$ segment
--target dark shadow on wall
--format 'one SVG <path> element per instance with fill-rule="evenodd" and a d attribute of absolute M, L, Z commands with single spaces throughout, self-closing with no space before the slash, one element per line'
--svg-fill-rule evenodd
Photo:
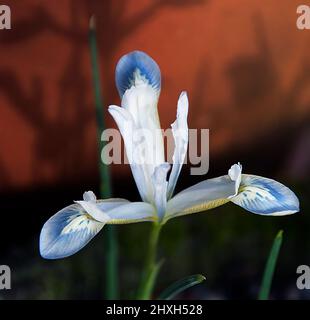
<path fill-rule="evenodd" d="M 207 112 L 203 113 L 192 111 L 193 122 L 197 123 L 200 128 L 211 128 L 210 142 L 212 146 L 212 130 L 216 128 L 217 134 L 239 131 L 241 125 L 249 121 L 256 124 L 257 131 L 241 141 L 241 145 L 237 145 L 235 140 L 231 147 L 225 148 L 225 154 L 220 154 L 212 161 L 216 160 L 217 171 L 222 171 L 235 161 L 246 161 L 249 165 L 246 169 L 250 171 L 259 168 L 267 174 L 274 174 L 284 170 L 294 148 L 292 146 L 296 145 L 302 137 L 302 133 L 309 126 L 310 115 L 299 119 L 292 117 L 292 110 L 306 109 L 300 99 L 301 94 L 310 88 L 310 64 L 306 61 L 289 89 L 282 89 L 280 81 L 281 75 L 275 66 L 261 16 L 256 16 L 253 20 L 253 32 L 258 48 L 257 53 L 251 56 L 245 55 L 232 60 L 226 69 L 226 75 L 228 79 L 232 98 L 227 106 L 222 105 L 207 107 Z M 208 96 L 208 62 L 203 60 L 196 78 L 197 90 L 193 95 L 193 105 L 196 110 L 205 110 L 205 102 L 201 92 Z M 305 167 L 302 171 L 309 171 L 310 163 L 302 162 Z M 266 120 L 267 125 L 259 126 L 260 119 Z M 304 153 L 309 152 L 305 148 Z M 246 134 L 245 128 L 242 133 Z"/>
<path fill-rule="evenodd" d="M 265 98 L 278 93 L 279 87 L 279 78 L 273 61 L 263 23 L 260 16 L 256 16 L 253 20 L 254 37 L 256 40 L 258 51 L 255 56 L 241 56 L 234 60 L 227 68 L 227 75 L 231 85 L 233 98 L 234 109 L 240 109 L 241 111 L 244 109 L 250 108 L 254 101 L 261 101 Z"/>
<path fill-rule="evenodd" d="M 21 42 L 30 41 L 34 41 L 36 37 L 49 32 L 58 36 L 66 38 L 69 41 L 73 40 L 81 42 L 81 44 L 86 40 L 87 36 L 87 30 L 82 30 L 74 28 L 74 26 L 68 28 L 58 21 L 56 17 L 51 14 L 46 7 L 40 6 L 33 6 L 29 8 L 30 16 L 26 18 L 20 20 L 14 21 L 14 29 L 10 32 L 5 32 L 0 34 L 0 42 L 4 45 L 14 45 Z"/>
<path fill-rule="evenodd" d="M 58 116 L 50 120 L 45 110 L 45 85 L 40 78 L 28 79 L 32 84 L 30 89 L 24 90 L 21 82 L 13 69 L 3 68 L 0 72 L 0 90 L 10 101 L 14 109 L 31 127 L 35 133 L 35 139 L 33 149 L 34 156 L 33 171 L 34 183 L 44 183 L 45 175 L 53 171 L 53 176 L 57 177 L 56 183 L 60 183 L 65 180 L 74 182 L 80 179 L 79 175 L 82 171 L 87 172 L 87 166 L 89 165 L 81 154 L 85 150 L 86 138 L 86 130 L 91 121 L 95 121 L 94 107 L 86 103 L 86 92 L 92 87 L 86 80 L 85 75 L 80 63 L 86 50 L 88 50 L 88 30 L 85 30 L 85 20 L 95 13 L 97 20 L 98 39 L 103 77 L 103 89 L 105 101 L 111 101 L 115 96 L 116 92 L 114 82 L 105 80 L 114 78 L 114 67 L 111 62 L 122 40 L 139 28 L 162 8 L 170 6 L 180 7 L 203 4 L 205 0 L 159 1 L 154 1 L 136 16 L 127 19 L 125 15 L 129 2 L 107 1 L 72 1 L 70 7 L 70 27 L 62 23 L 45 8 L 41 6 L 30 8 L 31 16 L 15 22 L 13 32 L 0 34 L 1 45 L 11 46 L 28 41 L 35 41 L 37 37 L 49 33 L 65 38 L 70 45 L 70 53 L 60 79 L 59 80 L 58 101 L 54 107 Z"/>
<path fill-rule="evenodd" d="M 134 2 L 130 1 L 119 1 L 119 2 L 110 0 L 106 1 L 91 0 L 84 2 L 84 7 L 89 17 L 95 14 L 96 17 L 99 43 L 101 51 L 101 64 L 103 72 L 104 91 L 104 95 L 109 102 L 111 99 L 116 97 L 116 91 L 114 81 L 104 81 L 107 79 L 114 79 L 114 65 L 112 64 L 112 60 L 118 50 L 121 43 L 145 24 L 149 20 L 150 20 L 163 9 L 171 7 L 176 8 L 175 9 L 205 4 L 210 0 L 163 0 L 153 1 L 134 16 L 129 18 L 126 17 L 127 8 Z"/>

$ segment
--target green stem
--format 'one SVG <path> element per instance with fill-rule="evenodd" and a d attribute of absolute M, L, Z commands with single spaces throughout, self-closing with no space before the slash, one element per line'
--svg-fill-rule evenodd
<path fill-rule="evenodd" d="M 157 247 L 160 233 L 162 225 L 154 222 L 150 233 L 145 264 L 141 280 L 140 285 L 137 296 L 137 299 L 145 300 L 149 300 L 151 298 L 154 287 L 155 281 L 159 270 L 161 266 L 161 262 L 157 263 L 156 261 L 157 251 Z"/>
<path fill-rule="evenodd" d="M 95 101 L 97 124 L 97 128 L 99 155 L 100 185 L 100 194 L 102 198 L 107 198 L 111 197 L 111 183 L 109 167 L 101 160 L 101 154 L 106 142 L 101 140 L 101 135 L 105 128 L 103 109 L 103 99 L 101 90 L 100 71 L 98 64 L 97 45 L 95 23 L 94 17 L 90 18 L 89 41 L 91 57 L 92 71 L 93 82 Z M 107 262 L 106 273 L 106 299 L 117 299 L 118 295 L 118 278 L 117 269 L 118 251 L 115 230 L 112 226 L 106 226 L 105 229 L 106 258 Z"/>

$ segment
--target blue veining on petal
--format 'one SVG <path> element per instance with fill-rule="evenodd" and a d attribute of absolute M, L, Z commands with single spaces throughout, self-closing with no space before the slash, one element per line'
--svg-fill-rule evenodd
<path fill-rule="evenodd" d="M 78 204 L 73 204 L 61 210 L 49 219 L 44 225 L 41 231 L 40 238 L 40 253 L 43 258 L 50 259 L 57 259 L 66 257 L 72 255 L 84 247 L 102 228 L 104 224 L 96 221 L 86 214 Z"/>
<path fill-rule="evenodd" d="M 161 77 L 160 70 L 156 62 L 149 56 L 145 53 L 140 51 L 134 51 L 127 54 L 122 57 L 117 64 L 115 76 L 116 80 L 116 84 L 119 94 L 121 98 L 127 89 L 128 89 L 133 85 L 135 81 L 135 77 L 138 72 L 145 82 L 150 85 L 156 90 L 160 91 L 161 85 Z"/>
<path fill-rule="evenodd" d="M 253 213 L 265 215 L 282 215 L 291 214 L 299 211 L 299 201 L 295 194 L 288 188 L 282 184 L 274 180 L 252 175 L 242 175 L 242 179 L 240 187 L 242 191 L 235 197 L 231 200 L 236 204 Z"/>

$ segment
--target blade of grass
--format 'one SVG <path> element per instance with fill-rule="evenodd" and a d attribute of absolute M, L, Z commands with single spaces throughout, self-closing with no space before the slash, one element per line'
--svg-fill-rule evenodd
<path fill-rule="evenodd" d="M 199 274 L 195 275 L 189 276 L 178 281 L 174 283 L 166 289 L 161 293 L 158 299 L 161 300 L 170 300 L 172 299 L 180 293 L 191 287 L 201 283 L 202 282 L 206 280 L 206 279 L 203 275 Z"/>
<path fill-rule="evenodd" d="M 281 229 L 277 234 L 273 242 L 273 244 L 266 264 L 262 281 L 261 287 L 258 298 L 260 300 L 268 300 L 269 296 L 274 273 L 278 258 L 282 243 L 283 239 L 283 232 Z"/>
<path fill-rule="evenodd" d="M 103 108 L 103 99 L 101 89 L 100 73 L 99 71 L 97 47 L 95 20 L 93 15 L 90 20 L 89 35 L 89 41 L 91 58 L 92 72 L 94 92 L 96 112 L 99 155 L 100 185 L 100 194 L 102 198 L 106 198 L 111 197 L 111 183 L 109 167 L 101 160 L 101 152 L 106 142 L 101 140 L 101 134 L 105 128 Z M 106 269 L 106 299 L 117 299 L 118 295 L 118 283 L 117 268 L 118 252 L 116 235 L 115 229 L 111 226 L 105 226 L 106 262 L 107 260 Z"/>

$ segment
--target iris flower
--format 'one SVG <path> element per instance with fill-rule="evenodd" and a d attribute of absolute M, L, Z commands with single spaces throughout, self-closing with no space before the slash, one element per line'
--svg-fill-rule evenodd
<path fill-rule="evenodd" d="M 131 202 L 124 199 L 114 198 L 101 200 L 96 198 L 93 192 L 89 191 L 84 193 L 83 200 L 77 201 L 61 210 L 49 219 L 43 226 L 40 237 L 40 254 L 47 259 L 56 259 L 70 256 L 81 249 L 107 224 L 124 224 L 148 221 L 158 225 L 162 225 L 172 218 L 204 211 L 232 202 L 250 212 L 261 215 L 276 216 L 292 214 L 299 211 L 299 203 L 297 198 L 291 190 L 279 182 L 267 178 L 242 173 L 242 167 L 239 163 L 231 166 L 227 175 L 205 180 L 186 189 L 174 195 L 174 190 L 187 152 L 188 140 L 188 127 L 187 123 L 188 107 L 188 98 L 186 92 L 181 92 L 177 105 L 177 116 L 175 121 L 172 125 L 172 130 L 175 146 L 172 166 L 165 161 L 163 136 L 159 134 L 160 128 L 157 106 L 161 88 L 161 76 L 159 67 L 153 59 L 143 52 L 135 51 L 122 57 L 116 66 L 116 84 L 121 100 L 121 106 L 110 105 L 109 111 L 116 122 L 124 140 L 127 156 L 142 202 Z M 139 132 L 139 139 L 132 139 L 132 133 Z M 145 142 L 141 149 L 141 141 Z"/>

